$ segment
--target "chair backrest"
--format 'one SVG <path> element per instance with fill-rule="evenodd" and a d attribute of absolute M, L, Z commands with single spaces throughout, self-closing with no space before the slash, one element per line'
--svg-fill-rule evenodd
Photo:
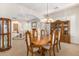
<path fill-rule="evenodd" d="M 62 39 L 61 38 L 61 27 L 58 32 L 58 40 Z"/>
<path fill-rule="evenodd" d="M 60 41 L 61 37 L 61 28 L 57 29 L 55 29 L 55 34 L 54 39 L 54 43 L 58 43 Z"/>
<path fill-rule="evenodd" d="M 28 30 L 26 33 L 26 43 L 27 47 L 30 46 L 31 46 L 31 34 Z"/>
<path fill-rule="evenodd" d="M 38 38 L 38 34 L 37 29 L 32 29 L 32 37 L 34 38 Z"/>
<path fill-rule="evenodd" d="M 51 44 L 54 44 L 56 36 L 56 30 L 53 30 L 53 32 L 52 30 L 50 34 Z"/>
<path fill-rule="evenodd" d="M 42 29 L 41 32 L 41 38 L 44 38 L 45 36 L 45 30 Z"/>

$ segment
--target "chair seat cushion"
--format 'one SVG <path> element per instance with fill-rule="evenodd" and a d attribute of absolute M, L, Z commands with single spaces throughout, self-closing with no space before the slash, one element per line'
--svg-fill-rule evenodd
<path fill-rule="evenodd" d="M 39 50 L 39 48 L 33 48 L 33 52 L 35 52 Z"/>
<path fill-rule="evenodd" d="M 33 52 L 36 52 L 40 49 L 36 47 L 31 48 L 30 46 L 29 49 L 31 52 L 33 48 Z"/>
<path fill-rule="evenodd" d="M 50 49 L 50 45 L 47 45 L 43 46 L 43 48 L 48 49 Z"/>

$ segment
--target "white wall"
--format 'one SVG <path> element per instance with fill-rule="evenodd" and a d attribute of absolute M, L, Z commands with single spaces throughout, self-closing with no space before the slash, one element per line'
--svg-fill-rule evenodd
<path fill-rule="evenodd" d="M 15 37 L 18 33 L 13 31 L 13 25 L 14 23 L 18 24 L 18 29 L 22 29 L 21 28 L 21 25 L 19 21 L 11 21 L 11 38 Z M 19 31 L 21 30 L 17 30 Z"/>
<path fill-rule="evenodd" d="M 67 8 L 69 9 L 62 10 L 58 12 L 50 14 L 50 16 L 54 19 L 69 20 L 70 20 L 70 28 L 71 38 L 71 42 L 74 43 L 78 43 L 79 45 L 79 35 L 78 37 L 79 33 L 79 26 L 78 28 L 79 22 L 79 6 L 74 6 L 76 7 Z"/>
<path fill-rule="evenodd" d="M 4 16 L 4 17 L 8 18 L 9 16 L 11 20 L 15 20 L 17 21 L 11 23 L 18 23 L 19 25 L 19 32 L 22 32 L 30 29 L 31 28 L 30 23 L 29 23 L 23 20 L 28 20 L 26 19 L 25 19 L 25 15 L 27 18 L 28 14 L 31 15 L 37 16 L 36 15 L 36 13 L 30 9 L 19 4 L 13 3 L 14 4 L 10 3 L 0 3 L 0 17 Z M 18 33 L 13 33 L 13 25 L 11 26 L 12 30 L 12 37 L 16 36 L 17 34 Z M 33 18 L 33 16 L 32 17 L 30 16 L 29 20 Z M 17 19 L 12 18 L 15 17 Z M 20 21 L 21 20 L 23 21 Z"/>
<path fill-rule="evenodd" d="M 37 13 L 36 13 L 32 10 L 26 7 L 21 5 L 22 4 L 12 3 L 0 3 L 0 17 L 4 16 L 5 17 L 10 17 L 12 20 L 12 17 L 20 18 L 19 17 L 22 19 L 26 19 L 23 17 L 26 16 L 27 18 L 28 14 L 31 15 L 37 16 Z M 31 20 L 33 17 L 30 17 Z"/>
<path fill-rule="evenodd" d="M 20 33 L 24 33 L 28 30 L 32 31 L 31 30 L 31 23 L 22 21 L 21 22 L 16 20 L 17 21 L 12 21 L 12 27 L 11 25 L 12 33 L 12 38 L 19 34 Z M 17 23 L 18 25 L 18 29 L 19 33 L 13 31 L 13 23 Z"/>

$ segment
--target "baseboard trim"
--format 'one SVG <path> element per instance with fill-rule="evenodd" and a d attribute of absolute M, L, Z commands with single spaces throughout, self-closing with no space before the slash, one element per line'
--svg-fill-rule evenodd
<path fill-rule="evenodd" d="M 62 43 L 72 44 L 79 45 L 79 43 L 69 42 L 71 43 L 63 42 Z"/>
<path fill-rule="evenodd" d="M 70 43 L 72 44 L 79 45 L 79 43 Z"/>

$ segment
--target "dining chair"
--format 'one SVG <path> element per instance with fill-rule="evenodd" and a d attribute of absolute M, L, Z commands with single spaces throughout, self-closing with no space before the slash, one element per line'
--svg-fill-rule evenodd
<path fill-rule="evenodd" d="M 47 46 L 46 44 L 44 47 L 48 52 L 49 50 L 49 55 L 51 55 L 53 49 L 53 54 L 55 57 L 55 50 L 56 48 L 57 52 L 59 52 L 58 47 L 58 39 L 56 37 L 57 33 L 55 29 L 53 30 L 52 30 L 49 37 L 50 41 Z"/>
<path fill-rule="evenodd" d="M 51 30 L 51 38 L 53 51 L 54 57 L 56 55 L 55 50 L 56 49 L 58 53 L 58 39 L 56 38 L 57 32 L 56 34 L 56 30 L 55 28 L 52 32 Z"/>
<path fill-rule="evenodd" d="M 48 51 L 50 56 L 51 56 L 52 50 L 53 49 L 53 54 L 55 55 L 55 51 L 54 50 L 55 50 L 53 46 L 55 46 L 53 45 L 54 44 L 55 32 L 53 31 L 51 31 L 49 37 L 50 42 L 46 45 L 42 47 L 46 50 L 46 53 Z M 53 34 L 53 35 L 52 35 Z M 53 46 L 52 45 L 53 45 Z"/>
<path fill-rule="evenodd" d="M 35 53 L 40 49 L 36 47 L 34 47 L 34 46 L 31 42 L 31 34 L 28 30 L 26 33 L 26 38 L 25 42 L 26 40 L 27 50 L 27 54 L 28 56 L 29 52 L 31 52 L 33 56 L 34 54 Z"/>
<path fill-rule="evenodd" d="M 50 42 L 48 43 L 46 44 L 48 45 L 44 45 L 43 48 L 46 53 L 47 51 L 49 56 L 50 55 L 51 57 L 52 50 L 52 46 Z"/>
<path fill-rule="evenodd" d="M 62 37 L 61 36 L 61 27 L 58 31 L 58 44 L 60 50 L 61 48 L 60 41 Z"/>
<path fill-rule="evenodd" d="M 44 38 L 45 36 L 45 30 L 42 29 L 41 32 L 41 38 Z"/>
<path fill-rule="evenodd" d="M 38 33 L 37 29 L 32 29 L 32 37 L 36 39 L 38 38 Z"/>
<path fill-rule="evenodd" d="M 58 33 L 56 29 L 54 29 L 53 31 L 52 29 L 50 36 L 51 34 L 51 38 L 53 51 L 54 57 L 56 55 L 55 51 L 56 49 L 58 53 L 59 52 L 58 47 L 58 37 L 57 39 L 58 36 L 57 35 Z"/>

